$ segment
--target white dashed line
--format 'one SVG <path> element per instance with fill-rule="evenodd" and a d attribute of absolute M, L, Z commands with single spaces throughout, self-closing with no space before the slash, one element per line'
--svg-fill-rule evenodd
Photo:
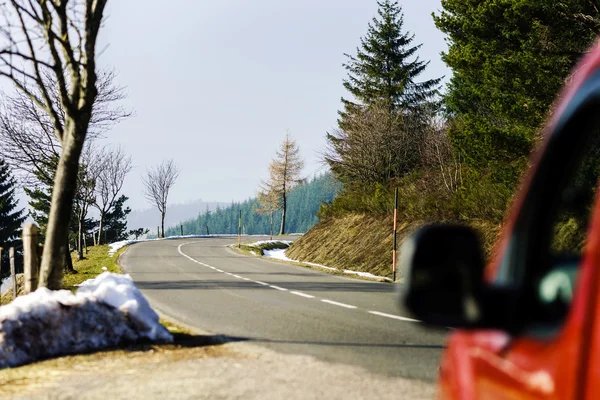
<path fill-rule="evenodd" d="M 290 293 L 296 295 L 307 298 L 315 298 L 315 296 L 314 296 L 300 292 L 294 291 L 290 291 Z"/>
<path fill-rule="evenodd" d="M 290 291 L 288 289 L 273 285 L 260 281 L 256 281 L 251 279 L 227 272 L 196 260 L 181 251 L 182 246 L 187 244 L 196 243 L 194 242 L 190 242 L 178 246 L 178 251 L 181 255 L 198 264 L 212 269 L 216 271 L 236 278 L 255 283 L 260 285 L 267 286 L 280 291 L 288 291 L 292 294 L 306 298 L 312 299 L 316 297 L 302 292 L 294 291 Z M 380 312 L 376 311 L 368 311 L 368 313 L 379 316 L 402 321 L 411 322 L 422 322 L 418 320 Z M 357 309 L 358 307 L 348 304 L 338 302 L 326 299 L 320 299 L 321 302 L 350 309 Z"/>
<path fill-rule="evenodd" d="M 351 305 L 347 304 L 333 301 L 325 299 L 320 300 L 325 303 L 326 303 L 342 307 L 350 309 L 355 309 L 358 307 Z"/>
<path fill-rule="evenodd" d="M 421 322 L 418 320 L 399 316 L 380 312 L 376 311 L 367 311 L 371 314 L 380 316 L 393 319 L 409 322 Z"/>

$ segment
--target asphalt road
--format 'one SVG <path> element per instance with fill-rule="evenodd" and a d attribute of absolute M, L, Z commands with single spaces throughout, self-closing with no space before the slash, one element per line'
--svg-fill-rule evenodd
<path fill-rule="evenodd" d="M 423 328 L 420 323 L 410 319 L 397 305 L 396 296 L 397 285 L 360 280 L 322 273 L 310 269 L 238 254 L 225 246 L 235 242 L 237 238 L 208 238 L 171 240 L 140 243 L 132 246 L 120 259 L 120 264 L 133 278 L 136 284 L 156 309 L 190 326 L 216 334 L 222 334 L 234 340 L 245 340 L 280 352 L 313 356 L 324 361 L 358 366 L 376 374 L 434 381 L 446 333 Z"/>

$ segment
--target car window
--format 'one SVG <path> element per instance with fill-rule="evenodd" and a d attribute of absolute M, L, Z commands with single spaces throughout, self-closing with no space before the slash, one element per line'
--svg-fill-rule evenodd
<path fill-rule="evenodd" d="M 600 174 L 600 133 L 596 128 L 590 142 L 579 159 L 573 171 L 566 180 L 566 185 L 558 192 L 557 207 L 553 210 L 548 253 L 544 258 L 547 265 L 541 269 L 540 277 L 536 280 L 537 292 L 537 298 L 541 320 L 550 327 L 559 326 L 561 321 L 566 317 L 576 289 L 576 283 L 580 265 L 587 243 L 587 233 L 595 200 L 597 186 Z"/>
<path fill-rule="evenodd" d="M 587 230 L 591 212 L 593 207 L 600 169 L 600 140 L 597 139 L 600 135 L 595 135 L 594 139 L 588 148 L 573 175 L 568 181 L 567 186 L 560 194 L 557 211 L 554 217 L 550 250 L 551 254 L 558 257 L 571 256 L 580 256 L 585 248 Z"/>

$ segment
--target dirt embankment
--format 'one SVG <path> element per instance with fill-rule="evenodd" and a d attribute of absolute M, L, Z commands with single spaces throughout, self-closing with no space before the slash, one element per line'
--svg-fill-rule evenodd
<path fill-rule="evenodd" d="M 391 216 L 377 216 L 362 214 L 350 214 L 340 218 L 330 218 L 320 222 L 302 237 L 295 241 L 286 253 L 289 258 L 302 261 L 316 263 L 340 269 L 348 269 L 365 272 L 380 276 L 392 278 L 393 221 Z M 471 221 L 470 225 L 480 233 L 486 255 L 490 253 L 501 226 L 485 221 Z M 419 227 L 423 225 L 424 221 L 398 221 L 397 232 L 398 250 L 404 240 Z M 398 278 L 402 278 L 402 272 L 398 271 Z"/>

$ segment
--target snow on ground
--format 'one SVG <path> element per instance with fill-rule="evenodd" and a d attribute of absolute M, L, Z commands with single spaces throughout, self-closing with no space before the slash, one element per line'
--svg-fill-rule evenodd
<path fill-rule="evenodd" d="M 167 240 L 198 238 L 225 237 L 237 236 L 234 234 L 213 234 L 211 235 L 187 235 L 171 236 L 164 238 L 143 239 L 133 240 L 127 240 L 116 242 L 109 244 L 109 255 L 112 256 L 119 250 L 124 247 L 130 245 L 137 243 L 150 241 Z M 258 235 L 248 235 L 246 234 L 241 237 L 256 236 L 265 236 L 264 234 Z M 274 241 L 277 242 L 282 242 L 286 243 L 291 244 L 291 241 Z M 302 235 L 300 234 L 291 234 L 294 235 Z M 261 243 L 260 241 L 255 243 Z"/>
<path fill-rule="evenodd" d="M 0 281 L 0 294 L 2 294 L 8 291 L 11 287 L 11 278 L 10 276 L 5 278 Z"/>
<path fill-rule="evenodd" d="M 154 311 L 128 275 L 122 275 L 105 272 L 94 279 L 84 282 L 74 295 L 68 290 L 52 291 L 45 288 L 38 288 L 35 292 L 17 298 L 10 304 L 0 307 L 0 368 L 11 367 L 58 355 L 87 352 L 142 340 L 172 342 L 173 338 L 166 328 L 159 323 L 158 315 Z"/>
<path fill-rule="evenodd" d="M 265 257 L 274 258 L 287 261 L 295 261 L 290 259 L 286 256 L 285 251 L 288 249 L 274 249 L 272 250 L 263 250 L 263 254 Z"/>
<path fill-rule="evenodd" d="M 289 246 L 294 241 L 280 240 L 264 240 L 262 241 L 258 241 L 253 243 L 247 244 L 247 246 L 256 247 L 260 246 L 264 244 L 277 243 L 283 243 Z"/>
<path fill-rule="evenodd" d="M 285 253 L 287 249 L 276 249 L 272 250 L 263 250 L 263 256 L 277 259 L 296 263 L 300 263 L 309 265 L 329 270 L 336 271 L 341 271 L 335 268 L 329 267 L 324 265 L 308 262 L 303 262 L 298 260 L 294 260 L 287 257 Z M 356 275 L 369 278 L 376 279 L 382 279 L 390 281 L 392 280 L 386 277 L 379 276 L 365 272 L 354 271 L 345 269 L 340 272 L 348 274 Z"/>

